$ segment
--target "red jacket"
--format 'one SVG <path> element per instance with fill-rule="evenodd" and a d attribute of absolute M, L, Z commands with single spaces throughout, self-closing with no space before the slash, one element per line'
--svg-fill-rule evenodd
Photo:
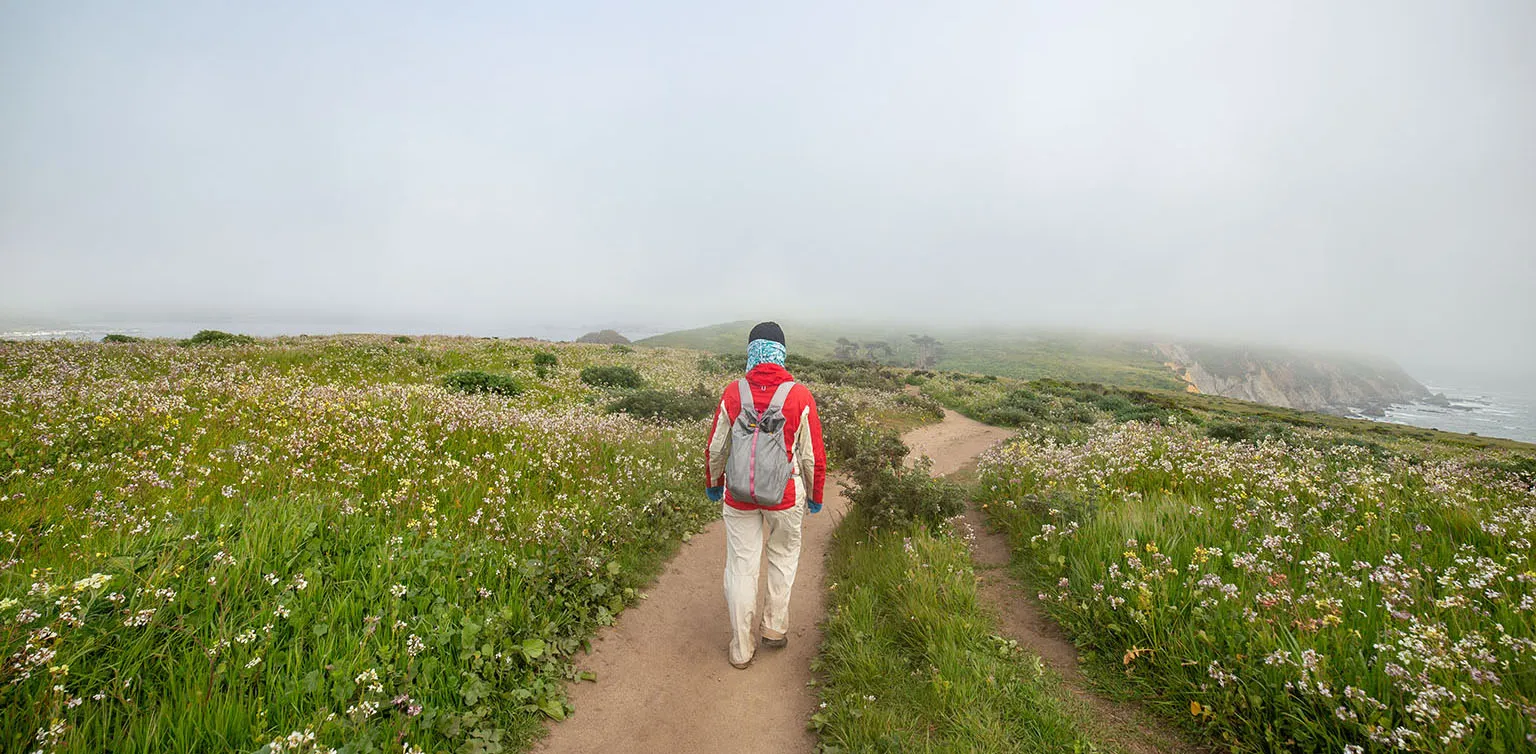
<path fill-rule="evenodd" d="M 741 510 L 785 510 L 808 501 L 823 502 L 826 462 L 821 428 L 814 398 L 809 390 L 798 382 L 790 391 L 783 408 L 785 420 L 784 435 L 793 472 L 782 503 L 775 506 L 760 506 L 750 502 L 736 502 L 726 490 L 725 504 Z M 705 454 L 707 487 L 723 487 L 732 426 L 741 412 L 741 396 L 734 380 L 724 391 L 713 421 Z M 745 375 L 752 392 L 756 411 L 767 409 L 777 386 L 794 378 L 785 368 L 774 364 L 760 364 Z"/>

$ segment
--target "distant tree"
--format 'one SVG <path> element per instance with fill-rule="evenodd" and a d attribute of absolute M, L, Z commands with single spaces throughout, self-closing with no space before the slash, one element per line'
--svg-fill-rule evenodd
<path fill-rule="evenodd" d="M 860 348 L 859 344 L 844 337 L 839 337 L 836 341 L 833 355 L 835 359 L 845 361 L 852 361 L 857 360 L 859 354 Z"/>
<path fill-rule="evenodd" d="M 937 366 L 938 357 L 941 351 L 942 343 L 930 335 L 913 335 L 909 336 L 918 349 L 917 368 L 930 369 Z"/>
<path fill-rule="evenodd" d="M 873 341 L 863 345 L 867 360 L 879 363 L 880 359 L 876 353 L 882 354 L 888 359 L 893 356 L 894 352 L 889 343 L 882 341 Z"/>

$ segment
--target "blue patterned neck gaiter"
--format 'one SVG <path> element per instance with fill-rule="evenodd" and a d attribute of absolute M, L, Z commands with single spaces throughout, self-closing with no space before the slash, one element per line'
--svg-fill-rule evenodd
<path fill-rule="evenodd" d="M 787 353 L 786 346 L 775 341 L 764 339 L 752 340 L 748 345 L 747 372 L 761 364 L 768 363 L 784 366 Z"/>

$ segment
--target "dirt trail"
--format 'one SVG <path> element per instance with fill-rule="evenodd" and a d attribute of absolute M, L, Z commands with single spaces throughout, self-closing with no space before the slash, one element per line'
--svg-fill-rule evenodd
<path fill-rule="evenodd" d="M 801 556 L 789 610 L 788 646 L 779 650 L 760 646 L 752 663 L 745 671 L 731 667 L 726 654 L 729 637 L 723 591 L 724 527 L 718 519 L 684 545 L 642 601 L 624 612 L 618 624 L 599 633 L 593 643 L 593 652 L 577 663 L 597 675 L 597 683 L 576 683 L 569 692 L 577 711 L 570 720 L 549 726 L 549 735 L 535 750 L 546 752 L 649 752 L 690 753 L 813 752 L 817 741 L 806 725 L 817 704 L 810 667 L 821 641 L 820 622 L 824 616 L 824 562 L 832 532 L 847 506 L 834 479 L 828 479 L 823 511 L 805 517 Z M 760 581 L 759 600 L 767 590 Z"/>
<path fill-rule="evenodd" d="M 817 704 L 810 667 L 821 640 L 819 623 L 824 615 L 825 558 L 832 532 L 848 505 L 834 480 L 828 480 L 825 510 L 805 519 L 800 566 L 791 600 L 789 646 L 777 650 L 759 646 L 753 664 L 743 672 L 727 663 L 728 635 L 723 594 L 724 526 L 718 520 L 690 540 L 670 562 L 645 599 L 624 612 L 618 624 L 597 634 L 592 653 L 578 660 L 579 667 L 596 673 L 597 682 L 573 684 L 569 693 L 577 711 L 568 721 L 552 725 L 536 752 L 647 752 L 690 753 L 813 752 L 817 741 L 806 725 Z M 1093 714 L 1109 721 L 1109 730 L 1121 729 L 1122 706 L 1099 700 L 1090 693 L 1077 670 L 1075 653 L 1000 569 L 983 564 L 1007 564 L 1007 545 L 1000 535 L 988 535 L 971 512 L 978 536 L 976 556 L 987 600 L 1001 608 L 1003 632 L 1036 652 L 1069 683 L 1074 696 L 1090 702 Z M 903 436 L 915 454 L 932 457 L 934 474 L 948 474 L 966 467 L 981 452 L 1011 433 L 947 412 L 943 423 L 920 428 Z M 1184 750 L 1177 748 L 1135 746 L 1112 734 L 1111 739 L 1138 753 Z"/>
<path fill-rule="evenodd" d="M 1093 691 L 1079 667 L 1077 651 L 1054 622 L 1046 616 L 1024 585 L 1019 583 L 1008 573 L 1011 551 L 1005 535 L 987 529 L 980 511 L 972 505 L 965 516 L 976 536 L 972 555 L 980 582 L 981 597 L 998 613 L 1000 634 L 1016 641 L 1023 647 L 1040 656 L 1044 664 L 1061 677 L 1069 694 L 1086 714 L 1085 723 L 1094 739 L 1117 745 L 1134 754 L 1167 754 L 1173 752 L 1200 751 L 1167 725 L 1155 719 L 1139 705 L 1106 699 Z M 934 474 L 942 475 L 973 467 L 975 456 L 1012 433 L 980 423 L 948 411 L 943 422 L 916 430 L 905 438 L 915 454 L 927 454 L 934 459 Z"/>

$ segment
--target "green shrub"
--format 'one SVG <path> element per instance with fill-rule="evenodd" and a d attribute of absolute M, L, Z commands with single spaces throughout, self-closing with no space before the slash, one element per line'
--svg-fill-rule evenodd
<path fill-rule="evenodd" d="M 928 418 L 938 421 L 944 418 L 944 408 L 938 401 L 929 396 L 923 395 L 915 395 L 903 393 L 896 398 L 897 405 L 918 409 Z"/>
<path fill-rule="evenodd" d="M 476 370 L 463 370 L 449 374 L 444 380 L 445 387 L 451 391 L 469 394 L 487 393 L 508 397 L 514 397 L 520 394 L 523 389 L 518 383 L 508 376 L 488 373 Z"/>
<path fill-rule="evenodd" d="M 897 528 L 920 524 L 937 528 L 945 520 L 959 514 L 964 509 L 964 492 L 958 485 L 932 478 L 931 462 L 925 458 L 908 467 L 902 462 L 911 451 L 894 432 L 876 430 L 853 435 L 854 447 L 847 465 L 855 484 L 846 494 L 850 501 L 875 528 Z"/>
<path fill-rule="evenodd" d="M 901 390 L 901 381 L 893 370 L 871 361 L 840 361 L 818 360 L 792 354 L 786 360 L 786 367 L 800 380 L 895 392 Z"/>
<path fill-rule="evenodd" d="M 622 354 L 630 354 L 634 352 L 633 348 L 627 345 L 621 344 L 615 344 L 610 347 L 611 351 Z"/>
<path fill-rule="evenodd" d="M 106 335 L 102 339 L 102 343 L 136 343 L 143 342 L 142 338 L 115 333 Z"/>
<path fill-rule="evenodd" d="M 392 340 L 396 343 L 401 343 L 403 344 L 412 342 L 412 339 L 410 337 L 402 335 L 394 336 Z"/>
<path fill-rule="evenodd" d="M 223 347 L 250 344 L 256 342 L 253 337 L 241 334 L 233 334 L 221 331 L 204 329 L 198 332 L 190 338 L 180 341 L 180 345 L 184 347 L 201 346 L 208 346 Z"/>
<path fill-rule="evenodd" d="M 533 360 L 535 372 L 538 378 L 543 379 L 548 377 L 552 369 L 558 366 L 559 361 L 555 354 L 548 352 L 539 352 L 534 355 Z"/>
<path fill-rule="evenodd" d="M 1212 438 L 1229 442 L 1247 442 L 1256 443 L 1266 439 L 1293 440 L 1294 434 L 1289 426 L 1280 423 L 1270 422 L 1240 421 L 1217 420 L 1209 423 L 1205 428 L 1206 435 Z M 1379 445 L 1375 445 L 1378 450 L 1382 450 Z"/>
<path fill-rule="evenodd" d="M 580 378 L 583 383 L 597 387 L 608 387 L 630 389 L 636 389 L 644 386 L 644 380 L 639 373 L 629 366 L 594 366 L 583 369 L 580 374 Z"/>
<path fill-rule="evenodd" d="M 626 413 L 639 418 L 652 418 L 664 421 L 681 422 L 696 421 L 710 416 L 717 405 L 716 398 L 699 389 L 689 393 L 659 390 L 639 390 L 622 397 L 606 406 L 609 413 Z"/>

